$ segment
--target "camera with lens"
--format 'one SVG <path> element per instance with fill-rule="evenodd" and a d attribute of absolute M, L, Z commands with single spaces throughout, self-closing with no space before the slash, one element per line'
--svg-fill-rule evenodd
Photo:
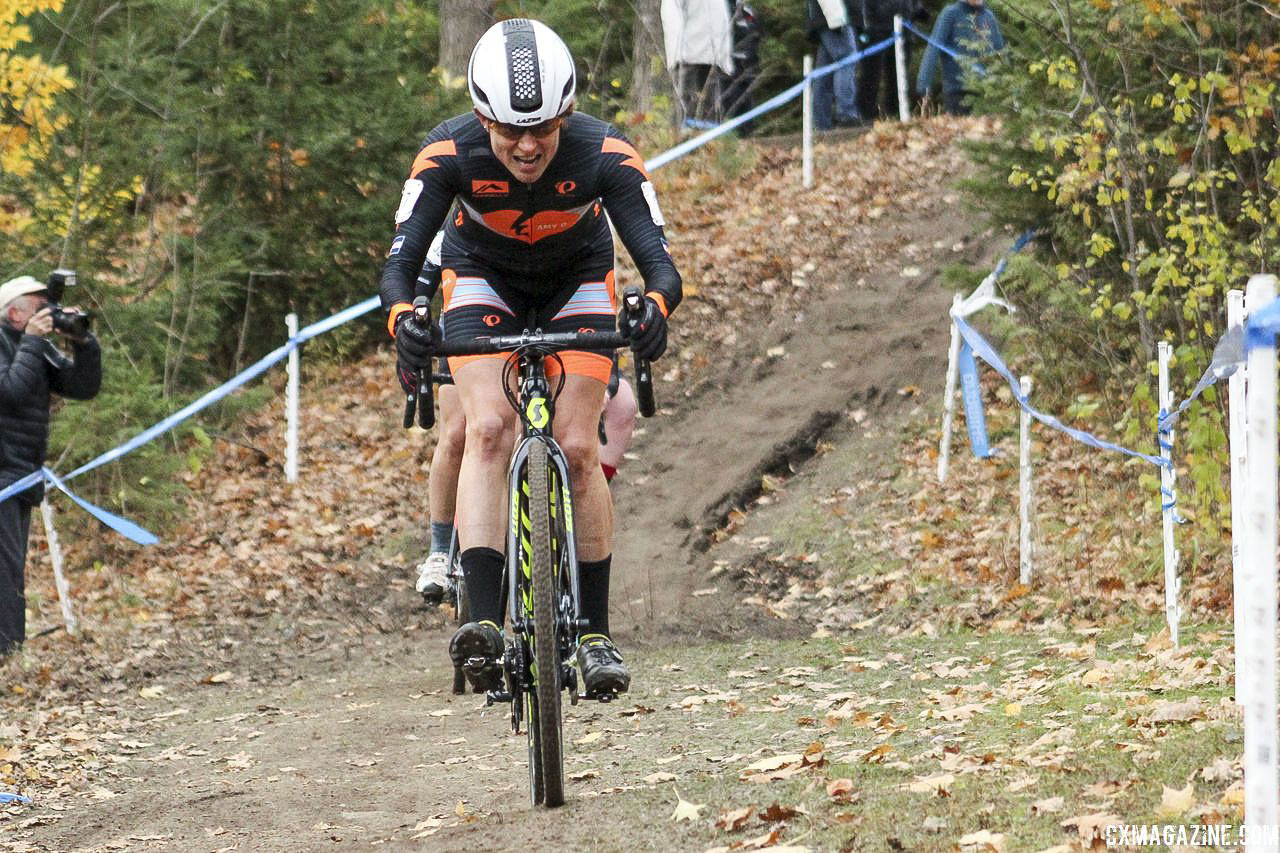
<path fill-rule="evenodd" d="M 67 310 L 60 305 L 66 288 L 77 285 L 77 275 L 75 271 L 66 269 L 56 269 L 50 273 L 47 282 L 48 306 L 51 311 L 54 329 L 73 338 L 84 338 L 89 334 L 92 316 L 89 312 Z"/>

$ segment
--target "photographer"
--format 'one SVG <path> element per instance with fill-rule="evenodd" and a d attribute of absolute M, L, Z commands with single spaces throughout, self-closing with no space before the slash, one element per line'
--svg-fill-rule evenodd
<path fill-rule="evenodd" d="M 89 330 L 89 315 L 72 308 L 63 309 L 55 303 L 65 285 L 74 283 L 74 272 L 55 271 L 48 286 L 29 276 L 18 277 L 0 285 L 0 489 L 43 467 L 47 449 L 51 391 L 67 398 L 86 400 L 97 395 L 101 382 L 101 358 L 99 344 Z M 0 657 L 15 650 L 25 639 L 24 569 L 31 509 L 43 498 L 44 484 L 38 484 L 23 492 L 0 502 Z M 70 342 L 75 357 L 69 359 L 45 337 L 56 330 Z"/>

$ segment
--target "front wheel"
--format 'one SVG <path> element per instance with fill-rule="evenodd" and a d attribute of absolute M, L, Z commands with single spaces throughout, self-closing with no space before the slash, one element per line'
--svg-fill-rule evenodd
<path fill-rule="evenodd" d="M 540 790 L 542 802 L 550 808 L 564 803 L 561 716 L 561 675 L 556 623 L 558 593 L 552 547 L 552 503 L 557 500 L 550 474 L 547 446 L 539 441 L 531 442 L 528 457 L 529 508 L 528 533 L 530 556 L 528 575 L 524 580 L 531 586 L 532 610 L 532 669 L 534 689 L 531 704 L 537 708 L 527 722 L 535 803 Z"/>

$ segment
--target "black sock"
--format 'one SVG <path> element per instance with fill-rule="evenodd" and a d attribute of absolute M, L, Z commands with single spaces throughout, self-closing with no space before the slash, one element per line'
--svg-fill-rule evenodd
<path fill-rule="evenodd" d="M 599 561 L 579 561 L 581 617 L 589 621 L 589 625 L 581 634 L 599 633 L 608 637 L 610 633 L 608 612 L 611 559 L 610 555 Z"/>
<path fill-rule="evenodd" d="M 501 602 L 501 598 L 505 560 L 503 554 L 491 548 L 478 547 L 465 550 L 460 555 L 473 621 L 491 621 L 501 628 L 504 622 Z"/>

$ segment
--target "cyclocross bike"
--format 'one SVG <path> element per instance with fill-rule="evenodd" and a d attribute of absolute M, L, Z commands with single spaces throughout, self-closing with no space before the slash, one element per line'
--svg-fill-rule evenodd
<path fill-rule="evenodd" d="M 510 702 L 513 733 L 526 729 L 532 803 L 553 807 L 564 803 L 561 693 L 568 689 L 572 705 L 584 697 L 606 702 L 617 698 L 612 694 L 589 696 L 579 693 L 575 654 L 578 633 L 589 626 L 580 616 L 580 595 L 568 461 L 552 434 L 556 398 L 565 384 L 563 369 L 553 391 L 545 369 L 546 359 L 559 362 L 563 350 L 617 350 L 631 345 L 620 333 L 544 333 L 536 328 L 517 335 L 486 337 L 444 344 L 437 353 L 442 356 L 508 354 L 502 381 L 508 400 L 519 416 L 522 432 L 511 458 L 508 476 L 509 511 L 504 588 L 508 622 L 502 662 L 506 689 L 487 692 L 486 703 Z M 420 425 L 427 429 L 433 424 L 430 364 L 419 374 L 417 395 L 412 395 L 405 411 L 410 418 L 415 408 Z M 651 416 L 655 410 L 650 366 L 643 360 L 635 359 L 636 390 L 642 416 Z M 625 310 L 637 317 L 643 313 L 640 289 L 628 288 L 624 295 Z M 415 322 L 431 322 L 425 296 L 415 300 Z M 467 666 L 481 666 L 485 661 L 478 659 Z"/>

